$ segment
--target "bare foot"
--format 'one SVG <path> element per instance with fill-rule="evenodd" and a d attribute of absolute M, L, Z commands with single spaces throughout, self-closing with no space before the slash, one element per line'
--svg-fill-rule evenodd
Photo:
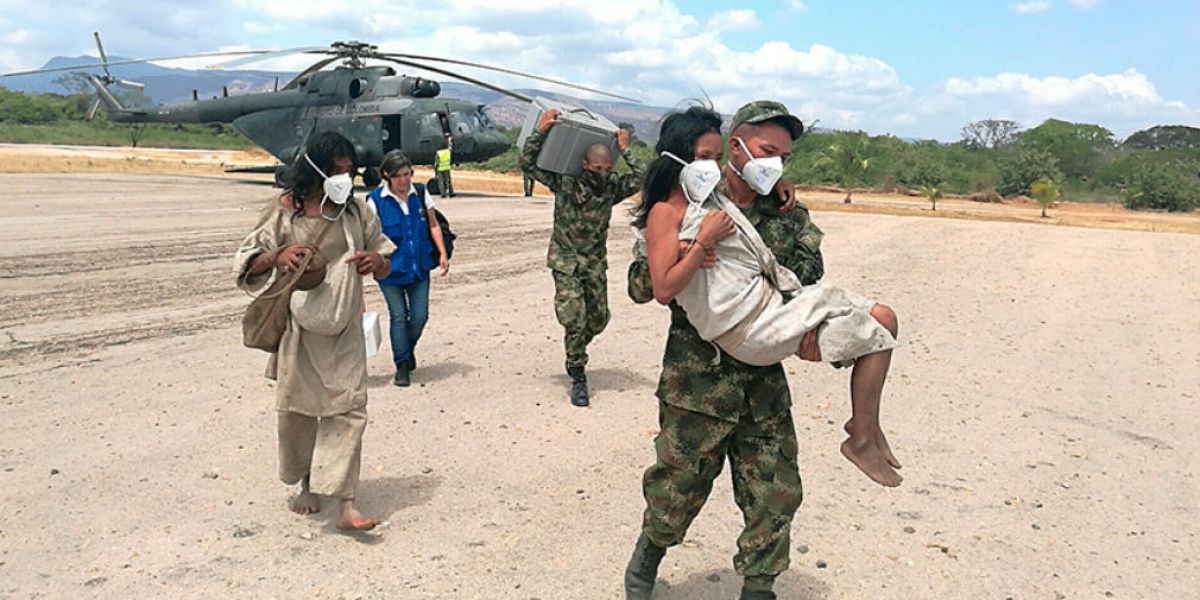
<path fill-rule="evenodd" d="M 378 520 L 363 517 L 354 505 L 353 500 L 343 500 L 341 514 L 335 526 L 340 530 L 345 531 L 367 531 L 372 529 L 379 524 Z"/>
<path fill-rule="evenodd" d="M 320 500 L 313 494 L 306 490 L 302 490 L 292 501 L 290 505 L 291 510 L 296 513 L 302 515 L 307 515 L 319 513 L 321 509 Z"/>
<path fill-rule="evenodd" d="M 848 439 L 841 444 L 841 453 L 875 482 L 887 487 L 897 487 L 903 479 L 884 458 L 880 449 L 875 445 L 874 440 L 855 442 L 853 437 Z"/>
<path fill-rule="evenodd" d="M 884 459 L 888 464 L 896 469 L 903 468 L 899 462 L 895 457 L 881 429 L 879 431 L 876 440 L 876 444 L 880 451 Z"/>
<path fill-rule="evenodd" d="M 875 442 L 879 449 L 885 461 L 891 466 L 896 469 L 901 469 L 902 466 L 894 455 L 881 429 L 879 429 Z M 853 419 L 849 419 L 844 425 L 844 430 L 848 435 L 853 436 L 854 432 Z"/>

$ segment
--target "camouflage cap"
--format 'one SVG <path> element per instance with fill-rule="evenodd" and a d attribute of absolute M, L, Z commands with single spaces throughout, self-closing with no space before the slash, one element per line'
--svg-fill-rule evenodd
<path fill-rule="evenodd" d="M 793 140 L 799 138 L 805 129 L 800 119 L 789 113 L 787 109 L 782 103 L 768 100 L 757 100 L 741 106 L 735 114 L 731 122 L 730 133 L 744 124 L 752 124 L 775 120 L 789 131 Z"/>

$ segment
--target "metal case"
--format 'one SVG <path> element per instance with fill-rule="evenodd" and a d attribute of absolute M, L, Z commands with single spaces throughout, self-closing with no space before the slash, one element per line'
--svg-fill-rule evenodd
<path fill-rule="evenodd" d="M 605 117 L 582 108 L 539 97 L 531 105 L 518 140 L 519 146 L 523 147 L 527 138 L 533 132 L 542 113 L 553 108 L 561 111 L 559 124 L 550 129 L 537 160 L 537 166 L 546 171 L 573 176 L 578 175 L 588 147 L 597 143 L 607 145 L 616 157 L 618 153 L 615 135 L 618 127 Z"/>

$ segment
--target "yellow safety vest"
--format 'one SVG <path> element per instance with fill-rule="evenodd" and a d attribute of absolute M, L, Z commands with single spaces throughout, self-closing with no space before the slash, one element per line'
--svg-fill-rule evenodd
<path fill-rule="evenodd" d="M 447 148 L 436 151 L 436 171 L 447 171 L 451 170 L 451 149 Z"/>

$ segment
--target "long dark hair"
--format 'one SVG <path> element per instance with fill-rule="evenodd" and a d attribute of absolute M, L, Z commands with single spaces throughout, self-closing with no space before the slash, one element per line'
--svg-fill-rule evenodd
<path fill-rule="evenodd" d="M 706 133 L 713 132 L 720 134 L 722 119 L 719 113 L 705 105 L 694 105 L 682 111 L 675 111 L 666 115 L 662 122 L 659 139 L 655 147 L 656 158 L 649 164 L 643 184 L 641 202 L 631 210 L 634 226 L 643 229 L 653 204 L 666 200 L 678 182 L 683 165 L 670 157 L 662 156 L 662 152 L 669 152 L 686 162 L 694 161 L 694 147 L 697 140 Z"/>
<path fill-rule="evenodd" d="M 341 134 L 331 131 L 325 131 L 312 138 L 306 145 L 304 151 L 295 157 L 287 175 L 287 186 L 285 191 L 290 194 L 292 203 L 298 215 L 303 209 L 303 199 L 321 193 L 325 175 L 332 173 L 335 168 L 335 159 L 347 157 L 351 159 L 353 165 L 357 165 L 357 157 L 353 144 Z M 320 174 L 304 157 L 304 152 L 320 170 Z"/>

